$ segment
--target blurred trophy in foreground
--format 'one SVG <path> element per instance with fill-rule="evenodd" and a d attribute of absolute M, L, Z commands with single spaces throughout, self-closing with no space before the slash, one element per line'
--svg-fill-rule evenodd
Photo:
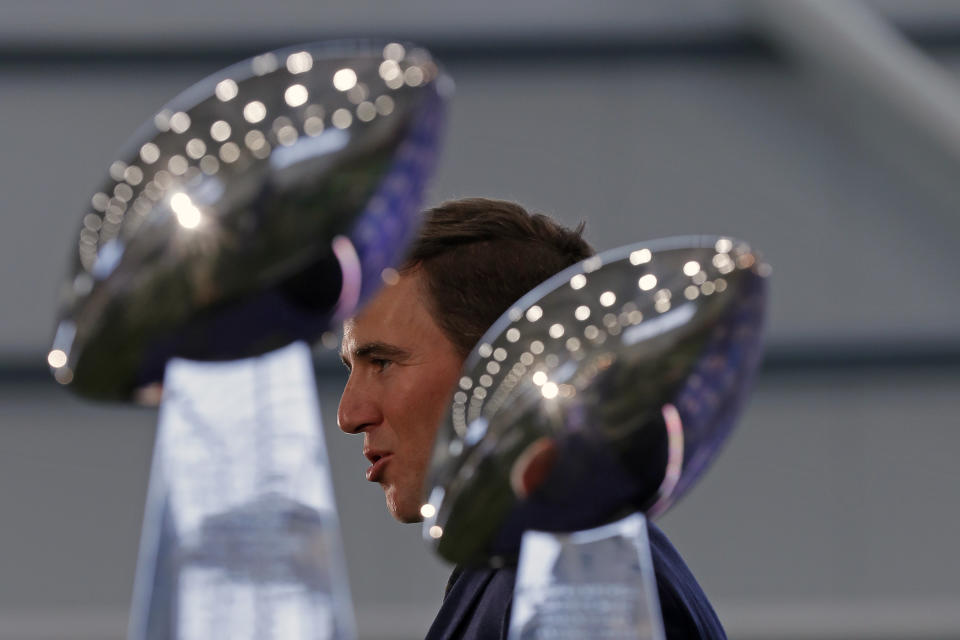
<path fill-rule="evenodd" d="M 129 638 L 351 638 L 355 631 L 308 344 L 356 309 L 379 287 L 384 270 L 399 262 L 415 227 L 425 182 L 433 170 L 445 99 L 452 86 L 425 50 L 399 44 L 354 42 L 304 46 L 267 53 L 229 67 L 178 95 L 147 123 L 109 169 L 109 179 L 92 198 L 74 249 L 74 269 L 63 288 L 59 321 L 48 360 L 56 380 L 89 398 L 161 404 L 129 630 Z"/>
<path fill-rule="evenodd" d="M 680 237 L 622 247 L 594 256 L 550 278 L 517 302 L 489 330 L 468 357 L 446 421 L 439 431 L 429 474 L 424 535 L 442 557 L 460 564 L 519 562 L 511 634 L 513 638 L 662 638 L 644 517 L 659 516 L 694 484 L 716 453 L 735 422 L 760 359 L 767 267 L 747 244 L 727 237 Z M 580 615 L 557 618 L 556 612 L 574 608 Z"/>

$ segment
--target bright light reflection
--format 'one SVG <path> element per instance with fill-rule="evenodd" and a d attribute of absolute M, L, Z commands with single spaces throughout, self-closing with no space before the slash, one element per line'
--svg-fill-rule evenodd
<path fill-rule="evenodd" d="M 755 261 L 754 256 L 748 253 L 740 256 L 737 259 L 737 266 L 742 269 L 746 269 L 752 266 Z"/>
<path fill-rule="evenodd" d="M 169 130 L 170 126 L 170 118 L 171 114 L 170 111 L 165 109 L 154 116 L 154 123 L 157 129 L 164 132 Z"/>
<path fill-rule="evenodd" d="M 244 118 L 251 123 L 256 123 L 262 121 L 266 115 L 266 107 L 262 102 L 254 100 L 250 102 L 244 107 L 243 112 Z"/>
<path fill-rule="evenodd" d="M 541 391 L 544 398 L 549 399 L 553 399 L 558 395 L 559 389 L 557 384 L 552 382 L 547 382 L 542 386 Z"/>
<path fill-rule="evenodd" d="M 206 152 L 206 145 L 200 138 L 192 138 L 185 147 L 187 155 L 193 159 L 200 159 Z"/>
<path fill-rule="evenodd" d="M 366 100 L 369 94 L 369 91 L 365 84 L 359 82 L 347 92 L 348 99 L 354 104 L 358 104 Z"/>
<path fill-rule="evenodd" d="M 220 147 L 219 154 L 220 158 L 223 162 L 230 163 L 234 162 L 239 158 L 240 152 L 238 145 L 232 142 L 228 142 Z"/>
<path fill-rule="evenodd" d="M 278 142 L 284 146 L 290 146 L 294 144 L 298 137 L 297 129 L 290 125 L 286 125 L 277 130 L 276 134 Z"/>
<path fill-rule="evenodd" d="M 149 142 L 140 147 L 140 156 L 143 161 L 148 164 L 152 164 L 158 160 L 160 156 L 160 151 L 156 144 Z"/>
<path fill-rule="evenodd" d="M 193 229 L 199 225 L 202 219 L 202 215 L 200 211 L 192 202 L 189 196 L 181 192 L 172 195 L 170 201 L 170 205 L 176 216 L 178 221 L 184 228 Z"/>
<path fill-rule="evenodd" d="M 424 74 L 422 68 L 415 66 L 410 66 L 404 73 L 404 80 L 407 85 L 413 87 L 419 86 L 424 81 Z"/>
<path fill-rule="evenodd" d="M 605 307 L 608 307 L 612 305 L 616 302 L 616 295 L 611 291 L 605 291 L 600 295 L 599 300 L 600 304 Z"/>
<path fill-rule="evenodd" d="M 218 142 L 222 142 L 228 139 L 231 134 L 231 127 L 225 120 L 218 120 L 211 125 L 210 134 L 213 139 Z"/>
<path fill-rule="evenodd" d="M 186 159 L 181 155 L 177 154 L 170 157 L 168 161 L 168 170 L 175 175 L 181 175 L 187 171 L 189 165 Z"/>
<path fill-rule="evenodd" d="M 572 289 L 576 290 L 580 289 L 586 285 L 586 279 L 585 275 L 581 274 L 577 274 L 572 277 L 570 281 L 570 285 Z"/>
<path fill-rule="evenodd" d="M 542 386 L 547 382 L 548 378 L 546 373 L 542 371 L 536 371 L 532 376 L 532 381 L 538 386 Z"/>
<path fill-rule="evenodd" d="M 389 115 L 393 112 L 395 104 L 392 98 L 386 95 L 381 95 L 375 99 L 374 103 L 378 113 L 383 116 Z"/>
<path fill-rule="evenodd" d="M 286 67 L 291 74 L 298 74 L 307 72 L 313 67 L 313 60 L 311 54 L 305 51 L 302 51 L 289 55 L 286 61 Z"/>
<path fill-rule="evenodd" d="M 648 274 L 641 277 L 638 281 L 638 285 L 641 290 L 648 291 L 654 288 L 657 284 L 657 278 L 652 274 Z"/>
<path fill-rule="evenodd" d="M 435 525 L 430 527 L 429 534 L 432 538 L 437 539 L 441 537 L 443 533 L 442 527 Z"/>
<path fill-rule="evenodd" d="M 97 231 L 101 228 L 102 224 L 102 219 L 98 215 L 91 213 L 84 216 L 83 221 L 84 226 L 89 229 L 93 231 Z"/>
<path fill-rule="evenodd" d="M 331 115 L 331 121 L 334 126 L 339 129 L 347 129 L 352 123 L 353 116 L 350 111 L 344 108 L 339 108 Z"/>
<path fill-rule="evenodd" d="M 533 305 L 527 310 L 526 315 L 527 320 L 531 322 L 535 322 L 541 318 L 543 314 L 542 310 L 538 305 Z"/>
<path fill-rule="evenodd" d="M 379 74 L 383 80 L 394 80 L 401 75 L 401 69 L 396 61 L 388 59 L 383 61 L 380 65 L 378 70 Z"/>
<path fill-rule="evenodd" d="M 254 73 L 259 76 L 275 71 L 278 65 L 278 61 L 275 55 L 271 52 L 255 57 L 252 61 L 251 66 Z"/>
<path fill-rule="evenodd" d="M 579 305 L 575 310 L 574 314 L 576 319 L 580 321 L 583 321 L 589 318 L 591 312 L 589 307 L 585 305 Z"/>
<path fill-rule="evenodd" d="M 49 352 L 47 359 L 48 364 L 53 368 L 59 368 L 65 366 L 67 362 L 67 355 L 63 350 L 55 349 Z"/>
<path fill-rule="evenodd" d="M 390 60 L 399 61 L 403 59 L 406 53 L 404 47 L 398 43 L 388 43 L 383 50 L 383 57 Z"/>
<path fill-rule="evenodd" d="M 384 80 L 386 86 L 391 89 L 398 89 L 403 86 L 404 81 L 402 74 L 398 74 L 395 78 Z"/>
<path fill-rule="evenodd" d="M 727 253 L 732 250 L 732 241 L 728 238 L 721 238 L 716 241 L 715 247 L 716 251 L 720 253 Z"/>
<path fill-rule="evenodd" d="M 143 180 L 143 172 L 139 167 L 133 166 L 128 166 L 124 172 L 124 179 L 130 184 L 136 186 Z"/>
<path fill-rule="evenodd" d="M 563 336 L 564 332 L 564 328 L 560 323 L 555 323 L 549 328 L 548 332 L 551 338 L 557 339 Z"/>
<path fill-rule="evenodd" d="M 732 263 L 731 257 L 725 253 L 718 253 L 712 258 L 712 263 L 715 267 L 719 269 L 723 269 Z"/>
<path fill-rule="evenodd" d="M 652 258 L 652 252 L 648 249 L 641 249 L 631 252 L 629 259 L 632 265 L 637 265 L 648 263 Z"/>
<path fill-rule="evenodd" d="M 184 112 L 177 112 L 172 115 L 169 122 L 171 131 L 172 130 L 176 133 L 183 133 L 190 127 L 191 121 L 188 115 Z"/>
<path fill-rule="evenodd" d="M 323 132 L 324 126 L 322 118 L 317 116 L 308 116 L 304 122 L 304 132 L 309 136 L 314 137 Z"/>
<path fill-rule="evenodd" d="M 700 271 L 700 266 L 698 262 L 694 261 L 689 261 L 683 265 L 683 270 L 684 274 L 691 277 Z"/>
<path fill-rule="evenodd" d="M 113 179 L 119 181 L 123 179 L 123 173 L 126 168 L 126 164 L 121 161 L 114 161 L 110 166 L 108 172 Z"/>
<path fill-rule="evenodd" d="M 338 90 L 343 91 L 347 91 L 355 86 L 357 82 L 357 76 L 354 70 L 349 68 L 344 68 L 335 72 L 332 79 L 334 87 Z"/>
<path fill-rule="evenodd" d="M 105 193 L 99 192 L 92 196 L 91 203 L 94 209 L 104 212 L 109 203 L 109 197 Z"/>
<path fill-rule="evenodd" d="M 518 329 L 514 328 L 510 328 L 506 333 L 506 338 L 509 342 L 514 343 L 518 341 L 520 337 L 520 333 Z"/>
<path fill-rule="evenodd" d="M 358 119 L 364 122 L 368 122 L 372 120 L 376 117 L 377 113 L 376 107 L 370 102 L 363 102 L 358 105 L 356 112 Z"/>
<path fill-rule="evenodd" d="M 252 150 L 258 149 L 266 143 L 265 136 L 259 130 L 253 129 L 245 133 L 244 140 L 245 145 Z"/>
<path fill-rule="evenodd" d="M 206 155 L 199 162 L 199 166 L 204 173 L 208 175 L 214 175 L 219 169 L 219 161 L 214 157 L 210 155 Z"/>
<path fill-rule="evenodd" d="M 421 506 L 420 512 L 422 517 L 427 518 L 433 517 L 436 513 L 436 508 L 431 504 L 428 503 Z"/>
<path fill-rule="evenodd" d="M 226 79 L 216 84 L 215 93 L 216 97 L 221 101 L 226 102 L 231 100 L 237 96 L 238 92 L 238 85 L 233 79 Z"/>
<path fill-rule="evenodd" d="M 286 89 L 284 95 L 285 102 L 292 107 L 297 107 L 306 103 L 308 99 L 308 92 L 305 86 L 301 84 L 294 84 Z"/>

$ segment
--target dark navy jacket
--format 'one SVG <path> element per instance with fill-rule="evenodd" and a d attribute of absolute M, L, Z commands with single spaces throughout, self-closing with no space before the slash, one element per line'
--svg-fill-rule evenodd
<path fill-rule="evenodd" d="M 515 568 L 494 569 L 484 568 L 458 570 L 453 575 L 441 608 L 427 635 L 425 640 L 497 640 L 507 638 L 516 571 Z M 653 523 L 648 523 L 648 533 L 663 619 L 666 640 L 704 639 L 725 640 L 725 633 L 710 603 L 677 551 L 662 532 Z"/>

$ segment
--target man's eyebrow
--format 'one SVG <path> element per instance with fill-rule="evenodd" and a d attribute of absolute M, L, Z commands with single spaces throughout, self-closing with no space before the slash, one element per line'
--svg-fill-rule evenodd
<path fill-rule="evenodd" d="M 354 360 L 368 358 L 377 358 L 381 357 L 385 358 L 400 359 L 408 357 L 410 355 L 408 351 L 397 346 L 386 343 L 374 341 L 362 344 L 357 346 L 350 354 Z M 346 366 L 350 369 L 350 364 L 345 353 L 341 353 L 341 359 Z"/>

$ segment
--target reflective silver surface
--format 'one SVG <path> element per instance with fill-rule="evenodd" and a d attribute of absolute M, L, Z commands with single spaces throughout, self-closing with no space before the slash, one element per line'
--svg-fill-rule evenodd
<path fill-rule="evenodd" d="M 605 526 L 567 534 L 527 531 L 523 535 L 509 629 L 509 640 L 580 640 L 587 638 L 610 640 L 661 640 L 664 636 L 663 626 L 645 518 L 638 512 Z"/>
<path fill-rule="evenodd" d="M 297 343 L 264 356 L 225 363 L 204 363 L 175 359 L 167 366 L 130 621 L 130 639 L 182 640 L 220 638 L 238 640 L 350 638 L 356 637 L 329 468 L 318 408 L 310 347 Z"/>
<path fill-rule="evenodd" d="M 736 419 L 759 359 L 768 266 L 743 242 L 717 237 L 683 237 L 638 244 L 605 252 L 561 272 L 526 295 L 495 323 L 468 357 L 446 421 L 438 434 L 427 482 L 424 535 L 441 556 L 458 563 L 515 558 L 523 530 L 570 531 L 596 526 L 637 509 L 654 516 L 664 511 L 692 485 L 712 459 Z"/>
<path fill-rule="evenodd" d="M 109 175 L 81 214 L 72 271 L 60 290 L 61 311 L 48 361 L 58 381 L 89 397 L 126 400 L 161 380 L 165 361 L 174 356 L 203 360 L 222 360 L 257 355 L 299 339 L 312 341 L 335 320 L 347 316 L 379 285 L 382 270 L 397 262 L 413 229 L 425 181 L 432 169 L 442 117 L 443 102 L 452 85 L 424 50 L 399 44 L 353 43 L 302 46 L 268 53 L 237 64 L 196 84 L 163 107 L 143 126 L 109 168 Z M 157 400 L 148 394 L 139 394 L 140 400 Z"/>

